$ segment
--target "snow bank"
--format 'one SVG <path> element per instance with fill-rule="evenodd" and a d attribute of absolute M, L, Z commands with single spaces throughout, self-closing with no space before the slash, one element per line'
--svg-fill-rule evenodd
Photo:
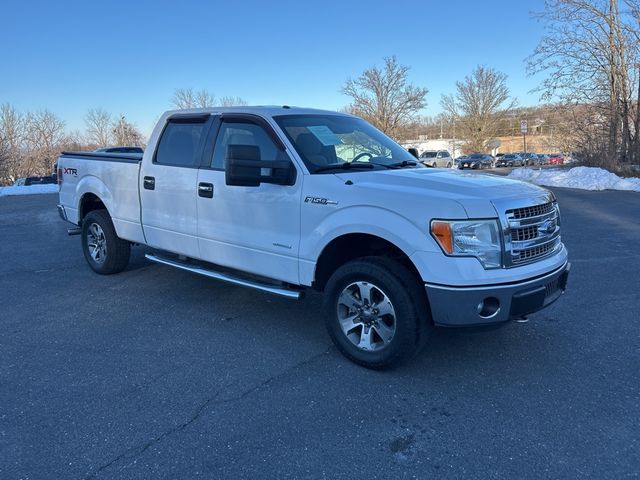
<path fill-rule="evenodd" d="M 575 167 L 568 170 L 558 169 L 542 169 L 520 168 L 514 169 L 508 176 L 515 179 L 522 180 L 540 185 L 573 188 L 591 190 L 618 190 L 635 191 L 640 192 L 640 178 L 622 178 L 604 169 L 591 167 Z"/>
<path fill-rule="evenodd" d="M 33 194 L 43 194 L 58 193 L 58 184 L 40 184 L 42 185 L 18 186 L 14 186 L 0 187 L 0 196 L 28 195 Z"/>

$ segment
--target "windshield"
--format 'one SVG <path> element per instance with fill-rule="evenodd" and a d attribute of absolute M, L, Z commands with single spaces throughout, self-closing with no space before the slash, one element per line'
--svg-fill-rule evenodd
<path fill-rule="evenodd" d="M 273 117 L 275 121 L 285 133 L 291 142 L 311 173 L 320 172 L 331 172 L 331 165 L 340 168 L 346 163 L 366 163 L 371 167 L 376 168 L 380 165 L 393 165 L 404 161 L 415 163 L 416 159 L 410 153 L 374 127 L 360 118 L 340 115 L 285 115 Z"/>
<path fill-rule="evenodd" d="M 422 158 L 434 158 L 437 156 L 437 152 L 433 151 L 425 151 L 419 156 Z"/>

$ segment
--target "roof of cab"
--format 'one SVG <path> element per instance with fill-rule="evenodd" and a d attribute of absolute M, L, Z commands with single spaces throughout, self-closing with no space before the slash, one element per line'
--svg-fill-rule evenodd
<path fill-rule="evenodd" d="M 349 114 L 326 110 L 289 106 L 286 105 L 282 106 L 245 106 L 223 107 L 213 107 L 175 110 L 167 111 L 164 115 L 169 116 L 181 114 L 205 114 L 228 113 L 238 113 L 253 114 L 262 116 L 271 117 L 282 115 L 298 115 L 302 114 L 313 115 L 335 115 L 350 116 Z"/>

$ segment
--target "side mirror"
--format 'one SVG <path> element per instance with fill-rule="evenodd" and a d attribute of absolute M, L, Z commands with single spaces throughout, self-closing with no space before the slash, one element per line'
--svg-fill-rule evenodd
<path fill-rule="evenodd" d="M 407 149 L 409 153 L 415 157 L 417 160 L 419 157 L 419 153 L 417 149 L 412 147 Z"/>
<path fill-rule="evenodd" d="M 295 184 L 296 171 L 291 162 L 287 160 L 261 160 L 259 147 L 252 145 L 228 145 L 225 163 L 225 184 L 232 186 L 241 186 L 256 187 L 263 183 L 268 183 L 282 185 L 291 185 Z M 263 172 L 269 172 L 264 175 Z"/>

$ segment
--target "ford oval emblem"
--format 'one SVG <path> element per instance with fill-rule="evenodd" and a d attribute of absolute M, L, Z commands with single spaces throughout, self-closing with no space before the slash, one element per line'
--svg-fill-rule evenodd
<path fill-rule="evenodd" d="M 552 233 L 555 229 L 555 222 L 551 220 L 545 220 L 543 223 L 538 226 L 538 232 L 542 233 L 543 234 L 548 234 Z"/>

